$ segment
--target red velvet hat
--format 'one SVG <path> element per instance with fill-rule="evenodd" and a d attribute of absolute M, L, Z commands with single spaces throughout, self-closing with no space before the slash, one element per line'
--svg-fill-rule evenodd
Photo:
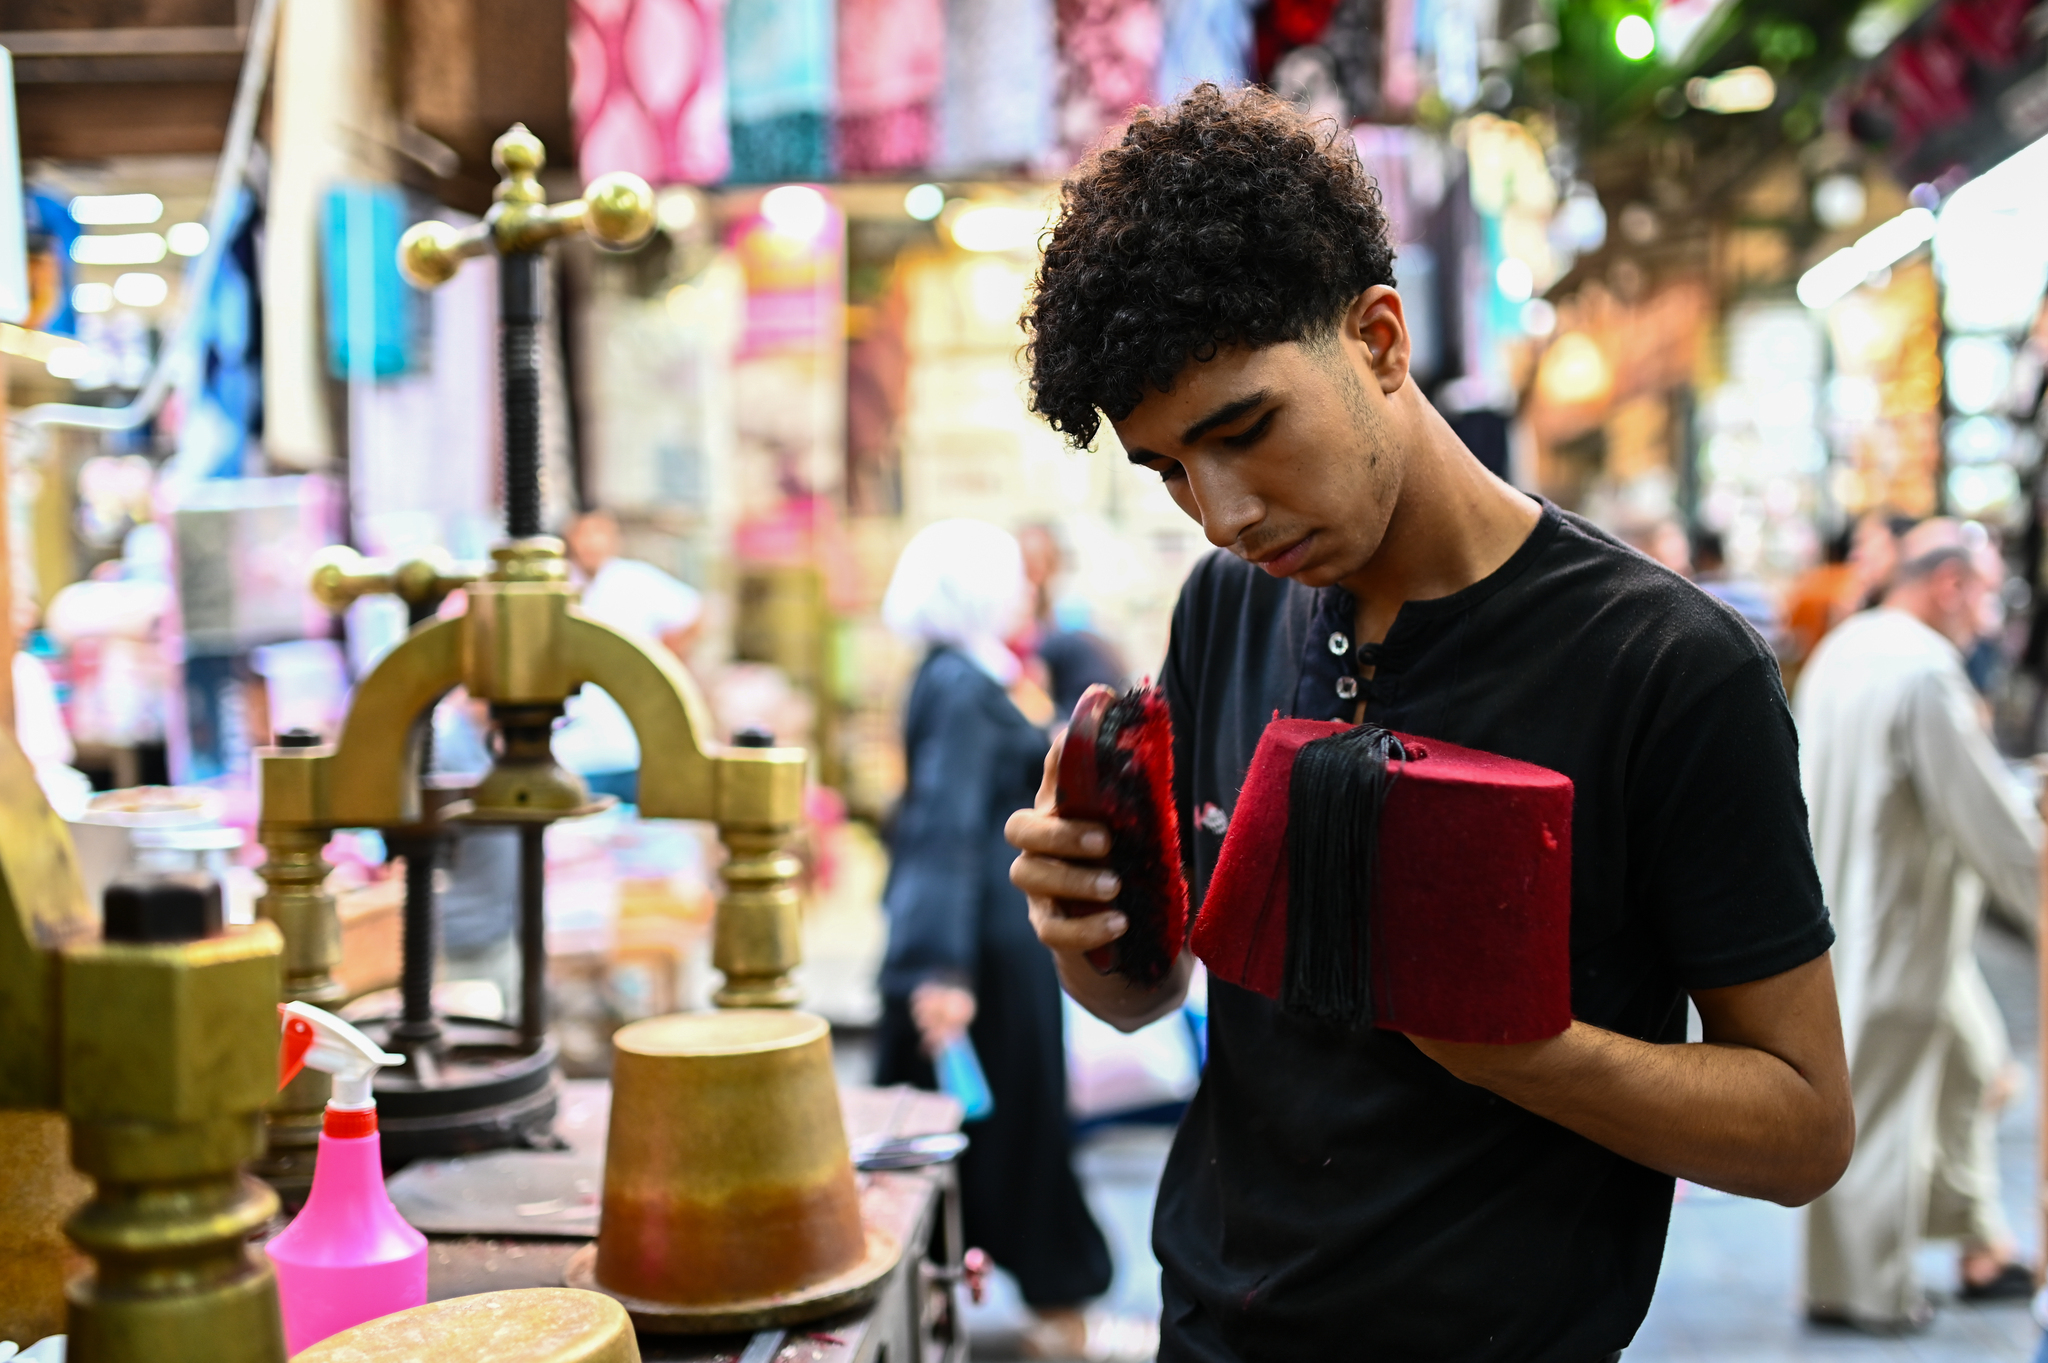
<path fill-rule="evenodd" d="M 1063 818 L 1101 822 L 1111 831 L 1111 850 L 1100 862 L 1120 876 L 1121 890 L 1113 903 L 1061 900 L 1056 904 L 1066 916 L 1087 916 L 1115 909 L 1125 914 L 1129 927 L 1124 936 L 1088 955 L 1098 971 L 1120 973 L 1142 986 L 1157 983 L 1170 970 L 1185 946 L 1189 896 L 1183 873 L 1173 783 L 1173 739 L 1168 702 L 1159 688 L 1144 684 L 1120 696 L 1106 685 L 1089 686 L 1075 708 L 1057 767 L 1057 813 Z"/>
<path fill-rule="evenodd" d="M 1355 1027 L 1376 1026 L 1446 1041 L 1514 1044 L 1556 1035 L 1570 1024 L 1571 781 L 1557 772 L 1484 752 L 1362 725 L 1275 718 L 1259 742 L 1192 933 L 1192 949 L 1215 977 L 1279 1000 L 1288 1010 Z"/>

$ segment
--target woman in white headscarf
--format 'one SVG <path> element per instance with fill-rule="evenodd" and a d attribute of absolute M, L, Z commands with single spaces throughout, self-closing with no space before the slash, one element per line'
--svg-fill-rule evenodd
<path fill-rule="evenodd" d="M 1008 814 L 1033 803 L 1048 746 L 1047 734 L 1010 699 L 1023 669 L 1006 642 L 1028 624 L 1030 593 L 1018 541 L 988 522 L 948 519 L 923 529 L 903 551 L 883 604 L 884 621 L 899 635 L 928 647 L 905 710 L 907 786 L 891 832 L 892 867 L 884 901 L 891 929 L 880 982 L 884 1003 L 877 1081 L 935 1087 L 931 1056 L 966 1032 L 980 1057 L 994 1098 L 992 1114 L 968 1127 L 972 1143 L 960 1166 L 965 1237 L 1015 1276 L 1049 1343 L 1078 1344 L 1082 1338 L 1081 1304 L 1110 1286 L 1111 1260 L 1072 1170 L 1059 985 L 1049 957 L 1031 931 L 1024 897 L 1008 880 L 1012 851 L 1001 836 Z"/>

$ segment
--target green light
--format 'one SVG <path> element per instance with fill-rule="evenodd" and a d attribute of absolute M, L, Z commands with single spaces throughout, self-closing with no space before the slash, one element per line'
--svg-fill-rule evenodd
<path fill-rule="evenodd" d="M 1623 17 L 1616 26 L 1614 37 L 1615 45 L 1622 56 L 1632 61 L 1640 61 L 1647 58 L 1655 51 L 1656 41 L 1655 32 L 1649 20 L 1640 14 L 1630 14 Z"/>

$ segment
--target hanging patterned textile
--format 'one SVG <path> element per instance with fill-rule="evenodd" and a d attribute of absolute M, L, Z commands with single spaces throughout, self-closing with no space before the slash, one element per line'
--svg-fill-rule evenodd
<path fill-rule="evenodd" d="M 726 116 L 724 0 L 571 0 L 569 37 L 573 70 L 571 96 L 580 169 L 586 179 L 615 170 L 632 171 L 654 184 L 713 184 L 725 179 L 730 163 Z"/>
<path fill-rule="evenodd" d="M 945 48 L 943 0 L 840 0 L 838 18 L 838 96 L 836 133 L 839 171 L 845 174 L 882 173 L 918 169 L 929 163 L 934 152 L 936 101 L 943 81 Z"/>
<path fill-rule="evenodd" d="M 1156 95 L 1163 100 L 1176 99 L 1197 83 L 1212 82 L 1227 89 L 1249 80 L 1253 33 L 1252 11 L 1257 0 L 1162 0 L 1163 35 Z"/>
<path fill-rule="evenodd" d="M 940 145 L 935 168 L 952 172 L 1027 169 L 1041 165 L 1055 144 L 1052 114 L 1058 78 L 1053 0 L 946 0 L 944 80 L 940 106 Z"/>
<path fill-rule="evenodd" d="M 731 180 L 741 183 L 822 180 L 832 176 L 830 130 L 834 99 L 834 16 L 832 0 L 732 0 L 727 17 L 727 57 L 732 149 Z"/>
<path fill-rule="evenodd" d="M 1061 71 L 1058 118 L 1061 145 L 1068 156 L 1077 159 L 1098 145 L 1108 130 L 1122 123 L 1134 108 L 1155 100 L 1163 31 L 1159 0 L 1058 0 L 1058 25 Z"/>

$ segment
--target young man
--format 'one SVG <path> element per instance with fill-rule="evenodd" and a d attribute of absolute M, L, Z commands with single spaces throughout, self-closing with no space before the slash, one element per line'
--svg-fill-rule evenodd
<path fill-rule="evenodd" d="M 1773 658 L 1732 611 L 1587 524 L 1488 475 L 1416 389 L 1384 217 L 1348 142 L 1265 94 L 1199 88 L 1176 107 L 1139 114 L 1125 138 L 1070 179 L 1027 320 L 1035 408 L 1079 444 L 1108 416 L 1131 460 L 1152 469 L 1216 547 L 1184 586 L 1162 679 L 1172 701 L 1183 845 L 1197 901 L 1222 843 L 1210 805 L 1228 816 L 1269 716 L 1359 719 L 1539 763 L 1574 779 L 1573 1026 L 1552 1040 L 1499 1048 L 1319 1029 L 1248 992 L 1212 981 L 1209 1063 L 1160 1187 L 1154 1243 L 1165 1273 L 1162 1363 L 1254 1363 L 1311 1356 L 1466 1363 L 1597 1363 L 1627 1346 L 1647 1309 L 1660 1261 L 1675 1177 L 1795 1205 L 1828 1189 L 1847 1162 L 1854 1132 L 1828 950 L 1832 938 L 1809 847 L 1792 728 Z M 1115 878 L 1075 862 L 1107 847 L 1102 828 L 1052 816 L 1051 762 L 1036 807 L 1012 816 L 1013 872 L 1070 994 L 1101 1018 L 1134 1029 L 1179 1005 L 1191 962 L 1151 991 L 1096 973 L 1083 956 L 1125 930 L 1119 914 L 1061 918 L 1051 899 L 1111 900 Z M 1687 994 L 1702 1016 L 1706 1044 L 1684 1045 Z"/>

